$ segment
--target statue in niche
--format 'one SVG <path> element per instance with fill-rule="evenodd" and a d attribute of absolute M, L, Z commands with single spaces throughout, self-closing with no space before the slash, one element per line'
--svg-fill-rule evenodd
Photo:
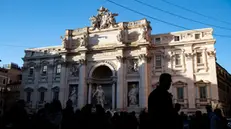
<path fill-rule="evenodd" d="M 133 66 L 132 70 L 135 72 L 139 71 L 138 70 L 138 61 L 137 60 L 133 60 Z"/>
<path fill-rule="evenodd" d="M 71 70 L 71 75 L 75 77 L 78 77 L 79 73 L 79 65 L 77 64 L 73 64 Z"/>
<path fill-rule="evenodd" d="M 81 47 L 84 46 L 86 47 L 87 45 L 87 37 L 88 39 L 87 35 L 85 35 L 79 39 L 80 45 Z"/>
<path fill-rule="evenodd" d="M 75 86 L 74 86 L 70 89 L 72 89 L 69 95 L 69 98 L 72 102 L 75 107 L 77 104 L 77 96 L 78 98 L 77 93 L 78 95 L 77 91 L 77 87 Z"/>
<path fill-rule="evenodd" d="M 103 108 L 104 107 L 105 99 L 105 97 L 104 90 L 103 90 L 101 85 L 97 86 L 96 90 L 93 94 L 93 98 L 97 99 L 96 100 L 96 104 L 100 104 Z"/>
<path fill-rule="evenodd" d="M 129 102 L 129 106 L 134 105 L 138 105 L 137 97 L 138 95 L 138 91 L 135 84 L 132 84 L 132 88 L 130 90 L 128 94 Z"/>
<path fill-rule="evenodd" d="M 96 28 L 99 29 L 105 29 L 111 26 L 115 27 L 116 25 L 115 15 L 116 16 L 118 16 L 118 14 L 109 12 L 109 10 L 107 8 L 101 7 L 102 8 L 98 9 L 98 14 L 95 16 L 90 17 L 92 28 L 93 26 L 92 30 L 95 30 Z"/>

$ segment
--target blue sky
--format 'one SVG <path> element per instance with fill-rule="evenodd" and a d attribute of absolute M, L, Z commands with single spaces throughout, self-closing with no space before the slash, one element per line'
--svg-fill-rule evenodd
<path fill-rule="evenodd" d="M 65 29 L 72 29 L 84 27 L 90 25 L 89 17 L 96 14 L 99 7 L 104 6 L 111 11 L 120 14 L 117 18 L 117 22 L 126 21 L 131 21 L 145 18 L 145 17 L 116 6 L 105 0 L 0 0 L 0 14 L 1 18 L 0 23 L 0 59 L 2 60 L 1 65 L 12 62 L 22 65 L 23 61 L 21 59 L 24 55 L 24 51 L 26 48 L 59 45 L 61 44 L 60 36 L 64 35 Z M 215 17 L 223 21 L 231 22 L 231 0 L 167 0 L 176 4 L 209 16 Z M 132 0 L 113 0 L 124 5 L 146 14 L 166 21 L 193 29 L 204 28 L 210 27 L 175 17 L 142 5 Z M 231 24 L 227 24 L 203 17 L 180 9 L 170 5 L 160 0 L 139 0 L 148 3 L 152 5 L 171 12 L 203 22 L 220 26 L 231 28 Z M 231 73 L 231 51 L 231 38 L 226 38 L 214 36 L 216 39 L 217 61 Z M 185 30 L 183 29 L 172 26 L 147 18 L 151 23 L 153 29 L 152 32 L 154 34 Z M 231 30 L 225 30 L 214 28 L 214 33 L 222 35 L 231 35 Z"/>

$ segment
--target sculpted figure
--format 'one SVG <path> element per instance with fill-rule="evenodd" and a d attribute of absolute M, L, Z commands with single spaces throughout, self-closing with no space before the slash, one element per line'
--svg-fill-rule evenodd
<path fill-rule="evenodd" d="M 105 95 L 101 85 L 100 85 L 98 86 L 97 87 L 97 88 L 93 95 L 93 99 L 95 96 L 97 103 L 98 104 L 102 105 L 102 107 L 104 107 L 105 99 Z"/>
<path fill-rule="evenodd" d="M 93 16 L 90 18 L 92 27 L 93 27 L 93 30 L 97 29 L 96 28 L 100 29 L 104 29 L 111 26 L 112 24 L 113 28 L 116 24 L 115 16 L 118 16 L 118 14 L 113 13 L 109 12 L 109 10 L 103 7 L 102 6 L 99 10 L 98 8 L 98 14 L 95 16 Z"/>
<path fill-rule="evenodd" d="M 109 14 L 108 23 L 108 24 L 113 26 L 113 28 L 116 24 L 115 16 L 118 16 L 118 14 L 115 14 L 114 12 L 114 14 L 110 12 Z"/>
<path fill-rule="evenodd" d="M 87 46 L 87 35 L 84 35 L 84 36 L 80 38 L 80 46 Z"/>
<path fill-rule="evenodd" d="M 137 97 L 138 93 L 135 83 L 134 85 L 133 83 L 132 88 L 129 92 L 128 94 L 129 100 L 129 105 L 137 105 L 138 104 L 137 101 Z"/>
<path fill-rule="evenodd" d="M 79 66 L 76 64 L 74 64 L 71 69 L 71 74 L 72 76 L 77 77 L 79 73 Z"/>
<path fill-rule="evenodd" d="M 134 62 L 133 68 L 134 72 L 137 72 L 138 70 L 138 61 L 135 61 L 134 59 L 133 64 Z"/>
<path fill-rule="evenodd" d="M 98 28 L 98 21 L 97 17 L 93 16 L 91 17 L 90 17 L 92 28 L 93 26 L 93 30 L 96 28 Z"/>
<path fill-rule="evenodd" d="M 69 98 L 71 101 L 72 99 L 73 105 L 77 105 L 77 87 L 73 87 L 71 92 L 69 96 Z"/>

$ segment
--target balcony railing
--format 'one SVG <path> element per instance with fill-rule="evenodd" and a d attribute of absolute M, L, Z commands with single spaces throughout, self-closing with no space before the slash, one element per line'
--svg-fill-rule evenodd
<path fill-rule="evenodd" d="M 195 103 L 197 108 L 204 108 L 205 106 L 210 104 L 211 103 L 211 99 L 209 98 L 196 98 L 196 103 Z"/>
<path fill-rule="evenodd" d="M 37 101 L 37 107 L 36 105 L 37 109 L 39 109 L 43 108 L 46 103 L 46 101 Z"/>
<path fill-rule="evenodd" d="M 188 108 L 188 99 L 174 99 L 173 101 L 174 103 L 178 103 L 181 104 L 182 108 Z"/>
<path fill-rule="evenodd" d="M 32 101 L 28 101 L 27 103 L 26 101 L 26 107 L 28 108 L 32 108 Z"/>

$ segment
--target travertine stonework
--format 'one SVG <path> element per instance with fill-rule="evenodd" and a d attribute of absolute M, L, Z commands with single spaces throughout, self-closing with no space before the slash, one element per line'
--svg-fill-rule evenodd
<path fill-rule="evenodd" d="M 89 103 L 97 103 L 96 90 L 101 85 L 104 94 L 103 103 L 106 108 L 119 109 L 138 109 L 147 107 L 147 101 L 149 93 L 158 85 L 158 78 L 161 73 L 167 72 L 173 75 L 173 85 L 170 90 L 173 95 L 173 100 L 183 105 L 183 111 L 192 112 L 212 102 L 217 103 L 219 102 L 216 67 L 216 54 L 214 46 L 215 40 L 212 35 L 213 29 L 209 28 L 203 29 L 174 32 L 163 34 L 151 35 L 151 31 L 150 22 L 145 19 L 132 22 L 126 22 L 116 23 L 115 18 L 118 14 L 111 13 L 108 9 L 101 7 L 98 11 L 97 15 L 90 18 L 92 26 L 73 30 L 67 30 L 64 37 L 62 37 L 62 45 L 42 48 L 27 49 L 25 52 L 23 71 L 23 87 L 21 97 L 25 99 L 29 107 L 38 109 L 48 102 L 55 98 L 60 100 L 63 106 L 68 99 L 75 101 L 74 106 L 80 108 Z"/>

